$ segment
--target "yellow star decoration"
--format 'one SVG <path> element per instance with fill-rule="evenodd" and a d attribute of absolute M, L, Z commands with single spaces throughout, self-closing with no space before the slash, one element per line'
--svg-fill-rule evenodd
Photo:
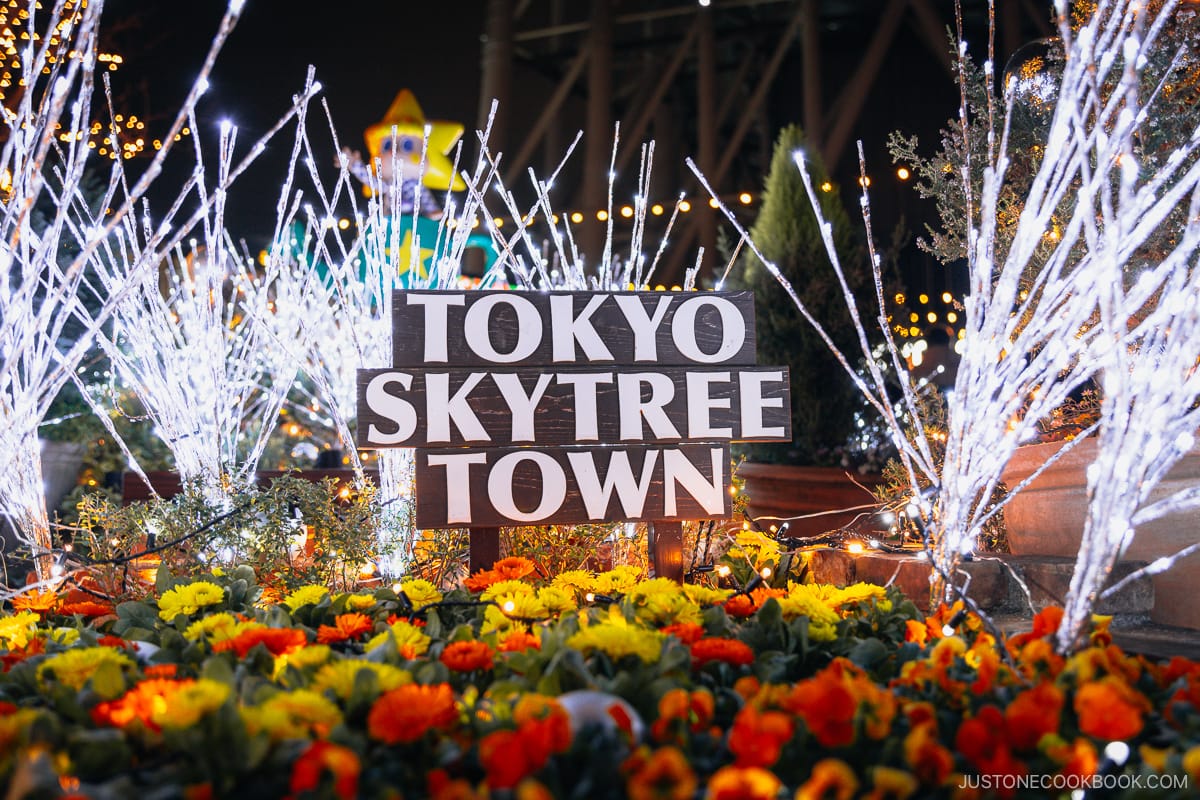
<path fill-rule="evenodd" d="M 420 162 L 425 126 L 430 126 L 429 145 L 421 183 L 428 188 L 438 190 L 465 190 L 465 184 L 461 177 L 453 173 L 453 164 L 447 156 L 463 133 L 463 124 L 446 121 L 428 121 L 412 92 L 403 88 L 396 96 L 383 119 L 365 130 L 364 136 L 371 158 L 372 166 L 393 143 L 397 150 L 396 160 L 409 162 L 415 168 Z"/>

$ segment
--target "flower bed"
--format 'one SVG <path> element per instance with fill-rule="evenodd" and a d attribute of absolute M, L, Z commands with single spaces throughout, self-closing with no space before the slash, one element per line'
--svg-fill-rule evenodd
<path fill-rule="evenodd" d="M 984 796 L 990 780 L 1000 796 L 1045 796 L 1103 771 L 1152 786 L 1200 778 L 1200 665 L 1180 659 L 1161 665 L 1120 652 L 1099 620 L 1088 648 L 1068 659 L 1054 654 L 1049 637 L 1058 622 L 1053 609 L 1038 616 L 1032 631 L 997 644 L 975 619 L 945 608 L 926 620 L 902 597 L 874 586 L 759 588 L 748 594 L 641 578 L 629 567 L 605 573 L 567 572 L 540 586 L 527 580 L 532 564 L 513 557 L 445 596 L 426 581 L 412 580 L 371 593 L 333 594 L 323 587 L 306 586 L 267 606 L 249 568 L 177 582 L 161 572 L 157 597 L 112 607 L 80 595 L 34 595 L 0 617 L 0 774 L 8 797 L 377 797 L 770 798 Z M 1111 741 L 1127 742 L 1132 752 L 1122 766 L 1104 758 Z M 1007 791 L 1021 775 L 1043 789 Z"/>

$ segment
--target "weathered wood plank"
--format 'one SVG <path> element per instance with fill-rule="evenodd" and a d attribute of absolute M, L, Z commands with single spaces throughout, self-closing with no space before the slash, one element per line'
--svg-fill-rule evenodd
<path fill-rule="evenodd" d="M 753 294 L 749 292 L 623 292 L 451 291 L 414 290 L 395 292 L 393 304 L 393 367 L 409 367 L 447 364 L 459 367 L 502 364 L 507 366 L 604 364 L 615 365 L 662 364 L 753 365 L 756 341 Z"/>
<path fill-rule="evenodd" d="M 700 441 L 791 441 L 789 372 L 785 367 L 722 368 L 676 367 L 620 372 L 577 368 L 464 370 L 400 369 L 359 370 L 357 445 L 362 448 L 446 446 L 450 445 L 499 446 L 536 442 L 540 446 L 610 443 Z"/>
<path fill-rule="evenodd" d="M 664 447 L 629 446 L 597 447 L 512 448 L 417 450 L 416 457 L 417 502 L 416 524 L 419 529 L 589 523 L 599 521 L 683 520 L 725 518 L 731 515 L 728 442 L 711 442 Z"/>

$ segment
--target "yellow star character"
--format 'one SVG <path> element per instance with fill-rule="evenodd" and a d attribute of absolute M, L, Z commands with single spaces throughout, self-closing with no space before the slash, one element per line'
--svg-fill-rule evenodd
<path fill-rule="evenodd" d="M 412 92 L 403 88 L 396 96 L 383 119 L 365 130 L 364 137 L 370 154 L 372 169 L 379 162 L 380 173 L 379 178 L 386 184 L 392 180 L 393 170 L 400 170 L 401 179 L 415 179 L 419 176 L 424 187 L 440 191 L 465 189 L 465 183 L 459 175 L 454 174 L 449 154 L 463 133 L 463 124 L 446 121 L 428 121 Z M 426 124 L 430 127 L 429 144 L 424 171 L 420 174 L 420 164 Z"/>

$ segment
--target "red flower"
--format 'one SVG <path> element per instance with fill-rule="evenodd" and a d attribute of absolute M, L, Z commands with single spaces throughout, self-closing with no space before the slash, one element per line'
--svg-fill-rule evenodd
<path fill-rule="evenodd" d="M 131 643 L 118 636 L 106 635 L 98 638 L 97 643 L 100 646 L 127 650 L 131 648 Z"/>
<path fill-rule="evenodd" d="M 1063 615 L 1063 609 L 1056 606 L 1048 606 L 1035 615 L 1030 632 L 1018 634 L 1008 638 L 1009 648 L 1015 651 L 1031 641 L 1055 634 L 1060 626 Z"/>
<path fill-rule="evenodd" d="M 1004 716 L 996 706 L 990 705 L 983 707 L 976 716 L 963 722 L 958 731 L 955 742 L 956 747 L 982 774 L 995 775 L 1023 775 L 1027 773 L 1026 767 L 1013 758 L 1010 745 L 1005 734 Z"/>
<path fill-rule="evenodd" d="M 323 772 L 328 771 L 334 776 L 334 793 L 342 800 L 354 800 L 358 794 L 358 782 L 361 766 L 356 753 L 348 748 L 321 740 L 313 741 L 293 764 L 290 788 L 293 797 L 301 793 L 314 791 L 319 788 Z"/>
<path fill-rule="evenodd" d="M 492 570 L 482 570 L 465 579 L 464 585 L 467 590 L 473 593 L 479 593 L 484 591 L 493 584 L 503 580 L 497 573 Z"/>
<path fill-rule="evenodd" d="M 799 716 L 823 747 L 841 747 L 851 744 L 855 739 L 854 719 L 858 706 L 858 699 L 842 679 L 831 666 L 812 678 L 797 683 L 789 693 L 781 699 L 781 705 L 787 710 Z"/>
<path fill-rule="evenodd" d="M 468 672 L 476 670 L 485 670 L 493 668 L 493 653 L 487 643 L 479 641 L 462 641 L 448 644 L 442 652 L 440 659 L 450 670 L 461 672 Z"/>
<path fill-rule="evenodd" d="M 737 618 L 746 618 L 754 614 L 757 609 L 752 599 L 748 596 L 739 594 L 732 597 L 723 604 L 727 615 Z"/>
<path fill-rule="evenodd" d="M 489 734 L 481 739 L 478 747 L 480 761 L 485 770 L 487 784 L 494 789 L 509 789 L 515 786 L 525 777 L 533 773 L 540 766 L 533 763 L 521 733 L 513 730 L 500 730 Z"/>
<path fill-rule="evenodd" d="M 160 664 L 158 665 L 149 665 L 144 670 L 145 677 L 149 679 L 166 679 L 175 678 L 177 671 L 177 664 Z"/>
<path fill-rule="evenodd" d="M 494 564 L 492 570 L 501 580 L 518 580 L 534 572 L 537 566 L 531 560 L 517 556 L 513 556 L 502 559 Z"/>
<path fill-rule="evenodd" d="M 347 613 L 336 616 L 334 626 L 321 625 L 318 629 L 317 642 L 324 644 L 336 643 L 357 638 L 372 631 L 373 623 L 370 617 L 360 613 Z"/>
<path fill-rule="evenodd" d="M 746 705 L 739 711 L 730 730 L 729 748 L 735 757 L 737 767 L 770 767 L 778 760 L 783 746 L 793 736 L 794 726 L 790 717 L 778 711 L 761 712 L 752 705 Z"/>
<path fill-rule="evenodd" d="M 1022 692 L 1009 704 L 1004 713 L 1009 742 L 1019 750 L 1034 750 L 1043 736 L 1058 732 L 1064 699 L 1062 691 L 1052 683 L 1044 682 L 1037 686 Z"/>
<path fill-rule="evenodd" d="M 111 603 L 105 603 L 88 600 L 74 602 L 67 602 L 58 607 L 57 613 L 64 616 L 78 615 L 91 618 L 112 614 L 116 611 Z"/>
<path fill-rule="evenodd" d="M 695 667 L 699 667 L 712 661 L 724 662 L 736 666 L 749 665 L 754 662 L 754 654 L 752 649 L 738 639 L 711 637 L 698 640 L 689 647 Z"/>
<path fill-rule="evenodd" d="M 304 647 L 307 643 L 307 638 L 303 630 L 287 628 L 253 628 L 244 631 L 235 637 L 213 644 L 213 652 L 235 651 L 239 658 L 244 658 L 251 649 L 261 644 L 273 655 L 277 656 L 292 653 Z"/>
<path fill-rule="evenodd" d="M 448 728 L 459 716 L 449 684 L 429 686 L 409 684 L 386 693 L 377 699 L 368 716 L 368 731 L 372 737 L 387 744 L 408 743 L 418 740 L 429 730 Z"/>
<path fill-rule="evenodd" d="M 664 635 L 674 636 L 684 644 L 691 645 L 704 637 L 705 632 L 704 627 L 696 623 L 685 622 L 668 625 L 660 630 Z"/>

